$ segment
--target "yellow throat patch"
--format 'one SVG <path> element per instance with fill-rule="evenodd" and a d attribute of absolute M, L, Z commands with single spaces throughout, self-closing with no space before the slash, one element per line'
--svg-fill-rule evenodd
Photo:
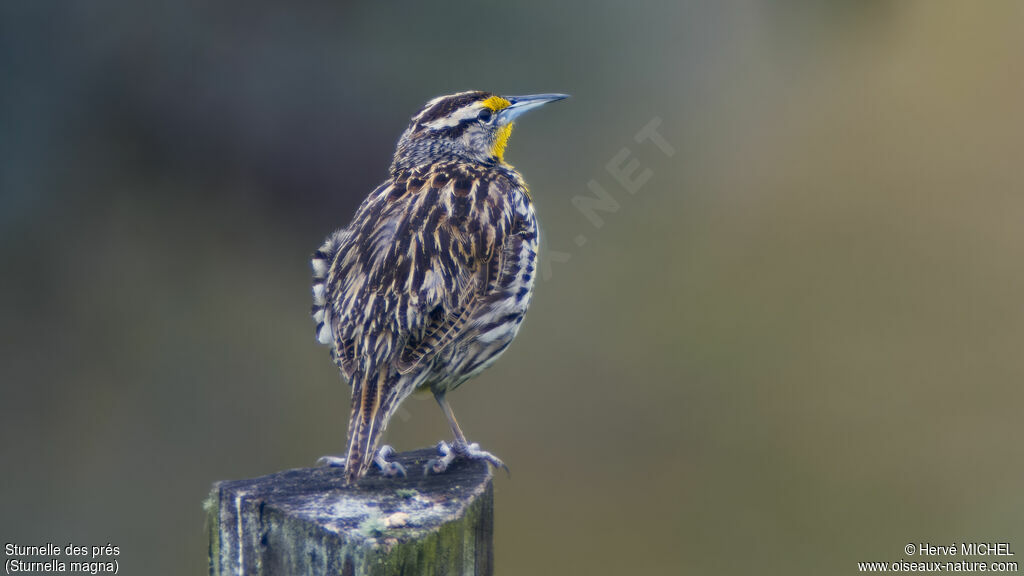
<path fill-rule="evenodd" d="M 513 128 L 514 123 L 509 123 L 499 129 L 491 152 L 500 162 L 504 162 L 503 157 L 505 150 Z"/>

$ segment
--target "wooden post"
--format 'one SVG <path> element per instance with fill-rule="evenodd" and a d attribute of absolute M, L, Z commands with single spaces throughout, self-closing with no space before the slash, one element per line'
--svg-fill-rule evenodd
<path fill-rule="evenodd" d="M 433 575 L 486 576 L 493 575 L 493 493 L 491 468 L 483 461 L 455 461 L 444 474 L 423 475 L 423 468 L 428 459 L 438 456 L 434 448 L 397 454 L 394 458 L 408 469 L 408 477 L 384 478 L 376 469 L 354 486 L 344 486 L 342 467 L 324 467 L 289 470 L 257 478 L 216 483 L 205 506 L 208 514 L 210 573 L 215 576 L 324 574 L 350 576 Z"/>

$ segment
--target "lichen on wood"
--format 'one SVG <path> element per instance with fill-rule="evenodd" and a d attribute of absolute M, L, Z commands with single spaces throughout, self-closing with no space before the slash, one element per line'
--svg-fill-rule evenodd
<path fill-rule="evenodd" d="M 401 574 L 489 575 L 493 573 L 493 494 L 491 470 L 485 462 L 457 462 L 442 475 L 425 475 L 421 472 L 427 460 L 436 456 L 436 450 L 428 449 L 398 454 L 397 459 L 409 472 L 408 478 L 384 478 L 374 471 L 354 486 L 345 486 L 342 468 L 325 467 L 289 470 L 252 479 L 216 483 L 206 505 L 210 531 L 210 571 L 212 575 L 330 574 L 387 576 Z"/>

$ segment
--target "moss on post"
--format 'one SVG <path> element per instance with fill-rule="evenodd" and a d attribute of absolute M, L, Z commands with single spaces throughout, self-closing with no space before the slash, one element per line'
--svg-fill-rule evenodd
<path fill-rule="evenodd" d="M 424 476 L 421 470 L 428 459 L 437 456 L 433 449 L 398 454 L 396 459 L 410 472 L 408 478 L 383 478 L 374 471 L 355 486 L 344 486 L 342 468 L 314 468 L 290 470 L 258 478 L 216 483 L 206 504 L 210 534 L 210 574 L 219 575 L 326 574 L 352 576 L 386 576 L 402 574 L 493 575 L 493 494 L 491 470 L 485 462 L 456 462 L 445 474 Z"/>

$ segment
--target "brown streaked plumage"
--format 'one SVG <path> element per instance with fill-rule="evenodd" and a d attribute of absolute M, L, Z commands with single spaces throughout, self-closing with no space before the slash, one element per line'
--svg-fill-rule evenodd
<path fill-rule="evenodd" d="M 386 461 L 390 447 L 376 451 L 382 432 L 401 401 L 418 388 L 432 390 L 456 436 L 453 444 L 439 443 L 440 457 L 428 467 L 441 473 L 455 457 L 482 458 L 503 467 L 500 460 L 465 440 L 444 395 L 493 363 L 514 339 L 532 297 L 538 246 L 538 230 L 533 206 L 522 177 L 502 159 L 515 117 L 529 109 L 566 96 L 555 94 L 504 98 L 483 92 L 464 92 L 431 100 L 413 119 L 399 141 L 388 180 L 371 193 L 357 211 L 349 226 L 331 235 L 314 255 L 313 313 L 319 341 L 330 346 L 333 359 L 353 390 L 345 458 L 327 458 L 328 463 L 345 465 L 348 482 L 358 480 L 375 461 L 386 474 L 405 473 L 399 465 Z"/>

